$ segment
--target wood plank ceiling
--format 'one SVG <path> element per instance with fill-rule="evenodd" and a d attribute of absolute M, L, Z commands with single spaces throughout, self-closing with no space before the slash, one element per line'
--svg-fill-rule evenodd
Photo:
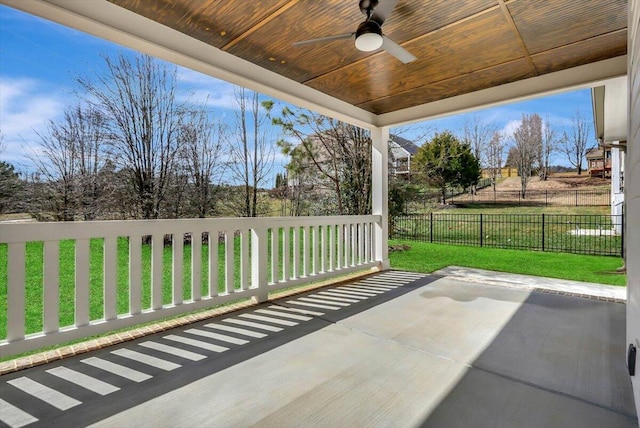
<path fill-rule="evenodd" d="M 416 56 L 416 61 L 405 65 L 384 51 L 366 53 L 358 51 L 350 39 L 293 48 L 293 42 L 354 31 L 364 18 L 354 0 L 108 0 L 113 3 L 286 77 L 376 114 L 389 112 L 626 54 L 627 44 L 627 0 L 401 0 L 382 28 L 384 33 Z"/>

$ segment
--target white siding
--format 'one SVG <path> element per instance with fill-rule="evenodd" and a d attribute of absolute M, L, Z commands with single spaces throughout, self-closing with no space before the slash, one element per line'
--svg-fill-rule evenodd
<path fill-rule="evenodd" d="M 640 1 L 631 1 L 629 13 L 628 66 L 629 88 L 629 114 L 628 151 L 626 159 L 625 195 L 627 215 L 626 235 L 627 239 L 628 292 L 627 313 L 627 347 L 631 342 L 640 349 L 640 262 L 640 209 Z M 636 375 L 632 378 L 636 408 L 640 412 L 640 361 L 636 361 Z"/>

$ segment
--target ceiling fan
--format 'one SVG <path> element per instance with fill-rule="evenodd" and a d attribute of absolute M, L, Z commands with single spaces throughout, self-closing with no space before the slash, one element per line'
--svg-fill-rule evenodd
<path fill-rule="evenodd" d="M 362 13 L 366 16 L 366 20 L 359 24 L 358 29 L 354 32 L 312 39 L 293 43 L 294 46 L 302 46 L 355 37 L 355 45 L 358 50 L 365 52 L 369 52 L 381 48 L 405 64 L 414 61 L 416 57 L 382 33 L 382 26 L 397 4 L 398 0 L 359 0 L 359 7 Z"/>

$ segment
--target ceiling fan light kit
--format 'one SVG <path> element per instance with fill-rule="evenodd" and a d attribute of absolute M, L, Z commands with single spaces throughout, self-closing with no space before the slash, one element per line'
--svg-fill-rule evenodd
<path fill-rule="evenodd" d="M 365 21 L 360 24 L 356 32 L 355 45 L 358 50 L 366 52 L 373 51 L 380 48 L 383 43 L 382 32 L 380 26 L 374 21 Z"/>

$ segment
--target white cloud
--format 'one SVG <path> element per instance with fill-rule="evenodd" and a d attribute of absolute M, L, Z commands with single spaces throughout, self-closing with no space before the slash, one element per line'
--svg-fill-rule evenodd
<path fill-rule="evenodd" d="M 507 139 L 511 139 L 515 131 L 521 124 L 521 119 L 517 120 L 512 120 L 506 123 L 500 131 L 504 136 Z"/>
<path fill-rule="evenodd" d="M 233 92 L 233 87 L 226 88 L 222 87 L 223 88 L 215 88 L 209 89 L 205 88 L 201 88 L 184 93 L 179 95 L 179 100 L 191 102 L 198 104 L 203 104 L 207 107 L 215 109 L 222 109 L 233 110 L 237 108 L 237 106 Z"/>
<path fill-rule="evenodd" d="M 54 120 L 61 115 L 66 104 L 59 92 L 48 92 L 49 88 L 44 83 L 34 79 L 20 78 L 10 78 L 0 77 L 0 131 L 2 132 L 4 149 L 2 158 L 12 163 L 22 163 L 25 159 L 25 152 L 33 149 L 38 138 L 35 132 L 41 132 L 45 130 L 50 120 Z"/>
<path fill-rule="evenodd" d="M 186 68 L 178 67 L 177 80 L 180 87 L 185 88 L 179 95 L 180 101 L 187 101 L 197 103 L 204 103 L 207 107 L 217 109 L 235 109 L 234 85 L 229 83 L 198 72 Z"/>
<path fill-rule="evenodd" d="M 179 83 L 184 83 L 203 86 L 208 85 L 219 83 L 224 83 L 224 82 L 202 73 L 186 68 L 182 67 L 178 67 L 177 75 L 177 79 Z"/>

